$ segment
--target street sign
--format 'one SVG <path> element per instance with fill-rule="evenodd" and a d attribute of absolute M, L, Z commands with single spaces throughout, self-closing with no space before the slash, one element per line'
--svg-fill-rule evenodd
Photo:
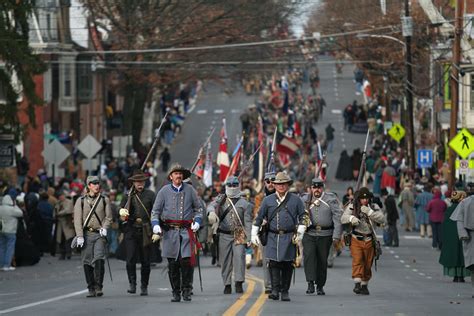
<path fill-rule="evenodd" d="M 395 123 L 392 127 L 388 132 L 388 133 L 392 138 L 398 142 L 405 136 L 405 130 L 402 125 L 398 124 L 400 123 Z"/>
<path fill-rule="evenodd" d="M 473 150 L 474 152 L 474 138 L 473 136 L 467 129 L 463 128 L 458 133 L 449 143 L 449 145 L 461 158 L 465 159 L 470 155 Z"/>
<path fill-rule="evenodd" d="M 459 163 L 459 174 L 463 174 L 464 175 L 468 174 L 469 168 L 469 160 L 460 160 Z"/>
<path fill-rule="evenodd" d="M 433 162 L 433 150 L 421 149 L 417 151 L 417 156 L 418 166 L 421 168 L 429 168 L 432 166 Z"/>
<path fill-rule="evenodd" d="M 8 168 L 13 166 L 14 165 L 15 157 L 15 147 L 13 143 L 9 142 L 0 142 L 0 168 Z"/>
<path fill-rule="evenodd" d="M 86 156 L 86 158 L 90 159 L 96 155 L 98 151 L 102 148 L 101 144 L 91 135 L 89 134 L 84 138 L 78 146 L 77 148 Z"/>
<path fill-rule="evenodd" d="M 61 144 L 58 140 L 54 140 L 54 141 L 46 145 L 42 153 L 42 154 L 46 161 L 57 166 L 61 164 L 70 154 L 70 153 L 65 146 Z"/>
<path fill-rule="evenodd" d="M 384 130 L 390 130 L 393 126 L 393 122 L 391 121 L 385 121 L 384 124 Z"/>

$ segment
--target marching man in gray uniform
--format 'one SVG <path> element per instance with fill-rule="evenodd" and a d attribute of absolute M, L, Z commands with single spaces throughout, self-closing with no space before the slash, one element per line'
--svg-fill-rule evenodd
<path fill-rule="evenodd" d="M 170 281 L 173 292 L 172 302 L 181 302 L 181 293 L 184 301 L 191 301 L 193 270 L 196 263 L 196 255 L 199 245 L 196 234 L 202 222 L 202 205 L 194 188 L 183 181 L 191 175 L 190 171 L 175 163 L 168 174 L 171 183 L 163 187 L 158 193 L 153 206 L 152 215 L 152 225 L 154 234 L 162 234 L 162 256 L 168 259 L 168 268 Z"/>
<path fill-rule="evenodd" d="M 251 241 L 255 244 L 260 244 L 258 232 L 265 219 L 268 224 L 268 239 L 265 248 L 265 256 L 269 261 L 269 266 L 271 278 L 272 291 L 268 298 L 275 300 L 280 300 L 280 291 L 282 301 L 290 301 L 288 290 L 289 290 L 293 271 L 293 264 L 296 257 L 296 246 L 297 242 L 302 240 L 306 227 L 303 222 L 305 212 L 303 202 L 300 197 L 289 192 L 289 188 L 292 183 L 292 179 L 284 172 L 279 172 L 273 181 L 276 192 L 264 198 L 260 207 L 258 214 L 252 227 Z"/>
<path fill-rule="evenodd" d="M 219 258 L 222 276 L 225 287 L 224 294 L 231 294 L 232 271 L 234 271 L 235 289 L 235 293 L 243 293 L 243 289 L 242 285 L 245 280 L 245 251 L 247 243 L 250 242 L 250 235 L 253 217 L 252 214 L 253 205 L 241 197 L 240 184 L 237 177 L 232 176 L 227 179 L 225 186 L 225 193 L 218 196 L 214 201 L 209 204 L 208 209 L 209 216 L 213 216 L 218 218 L 219 224 L 217 231 L 219 235 Z"/>
<path fill-rule="evenodd" d="M 85 276 L 89 291 L 87 297 L 103 296 L 103 282 L 105 270 L 106 248 L 106 241 L 107 231 L 112 221 L 112 214 L 109 199 L 100 194 L 100 179 L 96 176 L 88 176 L 86 180 L 87 188 L 87 193 L 83 196 L 77 199 L 74 208 L 74 225 L 77 238 L 77 247 L 82 248 L 81 253 L 82 263 L 84 267 Z"/>
<path fill-rule="evenodd" d="M 304 201 L 308 218 L 307 228 L 302 241 L 303 245 L 304 267 L 305 274 L 308 285 L 307 294 L 313 294 L 315 291 L 315 282 L 317 287 L 317 295 L 326 295 L 323 288 L 326 282 L 327 276 L 327 260 L 330 248 L 332 243 L 338 243 L 342 232 L 342 226 L 340 220 L 343 212 L 339 201 L 334 193 L 324 191 L 325 186 L 323 180 L 315 177 L 312 181 L 311 194 L 305 197 Z"/>

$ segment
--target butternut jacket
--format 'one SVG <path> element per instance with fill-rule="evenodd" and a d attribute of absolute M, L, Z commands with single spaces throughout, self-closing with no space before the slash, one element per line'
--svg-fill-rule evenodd
<path fill-rule="evenodd" d="M 100 199 L 97 203 L 95 210 L 97 217 L 91 213 L 90 219 L 88 223 L 86 228 L 90 228 L 97 231 L 101 228 L 109 229 L 112 219 L 112 213 L 109 199 L 103 195 L 99 195 L 98 198 Z M 77 237 L 84 237 L 83 226 L 87 219 L 87 217 L 97 197 L 90 197 L 88 194 L 77 199 L 74 208 L 74 225 Z M 99 224 L 98 217 L 102 225 Z"/>

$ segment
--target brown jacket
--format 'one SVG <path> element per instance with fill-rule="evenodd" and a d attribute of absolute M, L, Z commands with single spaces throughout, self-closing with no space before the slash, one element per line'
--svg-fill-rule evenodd
<path fill-rule="evenodd" d="M 100 200 L 98 201 L 96 206 L 95 211 L 100 220 L 102 225 L 99 224 L 97 217 L 93 214 L 91 214 L 90 219 L 87 225 L 87 228 L 91 228 L 97 231 L 101 228 L 109 229 L 112 219 L 112 213 L 109 200 L 107 197 L 99 195 Z M 96 198 L 92 198 L 87 194 L 79 198 L 78 198 L 74 207 L 74 225 L 77 237 L 83 237 L 83 226 L 86 221 L 92 207 Z"/>
<path fill-rule="evenodd" d="M 73 203 L 71 199 L 66 199 L 63 201 L 58 201 L 55 206 L 54 212 L 54 216 L 56 221 L 56 242 L 59 243 L 61 242 L 62 236 L 64 234 L 66 240 L 73 238 L 76 235 L 75 230 L 73 223 Z"/>

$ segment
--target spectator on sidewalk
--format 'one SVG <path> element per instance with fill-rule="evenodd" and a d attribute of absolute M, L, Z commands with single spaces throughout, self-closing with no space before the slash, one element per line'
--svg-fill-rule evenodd
<path fill-rule="evenodd" d="M 415 226 L 414 211 L 415 197 L 412 191 L 412 186 L 410 181 L 404 183 L 403 191 L 400 194 L 400 207 L 402 208 L 405 219 L 404 226 L 405 231 L 409 232 L 413 231 Z"/>
<path fill-rule="evenodd" d="M 423 193 L 418 194 L 415 200 L 416 218 L 416 222 L 420 232 L 421 238 L 426 236 L 430 238 L 432 237 L 432 230 L 429 224 L 429 216 L 425 209 L 425 208 L 429 202 L 433 197 L 432 193 L 430 193 L 430 187 L 427 183 L 423 188 Z"/>
<path fill-rule="evenodd" d="M 438 248 L 436 249 L 441 250 L 442 246 L 442 229 L 441 225 L 443 221 L 445 211 L 446 211 L 447 207 L 446 203 L 441 199 L 441 195 L 442 195 L 440 190 L 436 189 L 433 194 L 433 198 L 426 207 L 426 210 L 429 214 L 430 226 L 431 224 L 433 234 L 432 245 L 433 249 Z"/>
<path fill-rule="evenodd" d="M 10 195 L 6 195 L 1 198 L 0 209 L 0 221 L 1 225 L 0 234 L 0 264 L 3 271 L 12 271 L 16 269 L 11 265 L 15 249 L 16 239 L 16 235 L 18 223 L 18 218 L 22 217 L 23 213 L 19 207 L 15 205 Z"/>
<path fill-rule="evenodd" d="M 386 229 L 384 233 L 384 237 L 385 246 L 392 247 L 399 247 L 399 239 L 397 227 L 397 223 L 399 216 L 395 198 L 393 195 L 389 194 L 385 188 L 381 190 L 383 199 L 384 197 L 384 205 L 387 225 Z"/>
<path fill-rule="evenodd" d="M 334 130 L 335 132 L 334 126 L 333 128 L 330 122 L 325 129 L 326 134 L 327 148 L 328 153 L 332 153 L 334 144 Z"/>

